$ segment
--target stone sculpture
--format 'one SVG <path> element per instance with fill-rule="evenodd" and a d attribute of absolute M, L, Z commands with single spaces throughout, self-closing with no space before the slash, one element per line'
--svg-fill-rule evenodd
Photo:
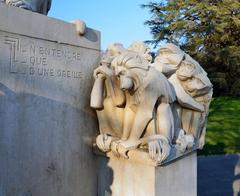
<path fill-rule="evenodd" d="M 179 106 L 178 109 L 180 120 L 181 127 L 186 133 L 193 134 L 195 138 L 199 139 L 199 147 L 202 148 L 204 144 L 205 139 L 206 123 L 208 112 L 209 107 L 212 95 L 212 85 L 210 81 L 207 76 L 207 74 L 198 63 L 191 57 L 182 51 L 178 47 L 173 44 L 166 44 L 160 48 L 159 53 L 155 60 L 154 66 L 164 74 L 168 77 L 168 79 L 174 87 L 176 93 Z"/>
<path fill-rule="evenodd" d="M 143 42 L 135 42 L 127 49 L 117 43 L 111 45 L 101 59 L 100 65 L 94 72 L 95 82 L 92 90 L 91 99 L 91 107 L 96 109 L 99 122 L 100 135 L 96 139 L 97 146 L 104 152 L 110 151 L 119 156 L 128 157 L 128 151 L 139 148 L 148 149 L 150 157 L 154 160 L 160 163 L 167 159 L 171 153 L 171 149 L 176 149 L 183 154 L 187 150 L 196 146 L 202 149 L 204 142 L 208 109 L 212 94 L 212 85 L 208 78 L 206 73 L 197 62 L 175 45 L 171 44 L 167 44 L 161 47 L 153 63 L 149 48 L 145 46 Z"/>
<path fill-rule="evenodd" d="M 42 14 L 47 15 L 47 14 L 51 7 L 51 4 L 52 0 L 3 0 L 3 2 L 9 5 L 22 8 L 28 10 L 35 12 L 41 13 Z"/>

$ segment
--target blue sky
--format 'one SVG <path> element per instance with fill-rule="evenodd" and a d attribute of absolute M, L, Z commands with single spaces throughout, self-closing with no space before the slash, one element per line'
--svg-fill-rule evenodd
<path fill-rule="evenodd" d="M 148 40 L 152 38 L 149 28 L 143 24 L 145 20 L 149 19 L 151 15 L 150 14 L 147 9 L 144 9 L 139 6 L 142 4 L 147 3 L 151 0 L 84 0 L 86 1 L 78 0 L 53 0 L 52 7 L 49 13 L 49 16 L 67 21 L 70 21 L 74 19 L 80 19 L 86 22 L 87 26 L 101 31 L 102 42 L 102 48 L 104 51 L 110 43 L 117 42 L 123 43 L 126 48 L 134 41 L 139 40 L 143 41 Z"/>

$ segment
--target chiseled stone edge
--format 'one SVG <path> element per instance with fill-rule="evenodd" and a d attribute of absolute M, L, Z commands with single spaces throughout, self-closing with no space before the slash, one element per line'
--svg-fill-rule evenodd
<path fill-rule="evenodd" d="M 198 148 L 197 145 L 191 149 L 186 151 L 183 153 L 179 152 L 174 146 L 171 150 L 170 156 L 164 161 L 161 163 L 159 163 L 151 159 L 147 150 L 141 149 L 130 150 L 128 153 L 129 158 L 128 160 L 132 162 L 135 162 L 141 164 L 148 165 L 152 166 L 157 167 L 165 166 L 184 158 L 196 152 Z M 99 150 L 95 143 L 93 146 L 93 148 L 94 154 L 98 156 L 102 156 L 110 158 L 117 155 L 114 155 L 112 151 L 105 153 Z M 117 157 L 120 159 L 125 159 L 122 157 Z"/>

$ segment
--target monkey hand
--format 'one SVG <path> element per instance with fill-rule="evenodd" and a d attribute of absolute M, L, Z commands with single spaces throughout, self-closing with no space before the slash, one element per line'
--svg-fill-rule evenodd
<path fill-rule="evenodd" d="M 106 134 L 101 134 L 99 135 L 98 135 L 96 139 L 96 143 L 99 149 L 103 151 L 104 152 L 106 152 L 110 150 L 111 143 L 113 138 L 110 136 Z"/>
<path fill-rule="evenodd" d="M 176 141 L 177 147 L 183 154 L 187 149 L 188 149 L 192 148 L 194 145 L 194 136 L 191 134 L 185 134 L 184 130 L 181 129 L 178 137 Z"/>
<path fill-rule="evenodd" d="M 163 136 L 161 136 L 161 138 L 150 140 L 148 143 L 148 149 L 150 158 L 159 163 L 160 163 L 167 159 L 170 153 L 171 147 L 169 143 L 168 139 Z"/>
<path fill-rule="evenodd" d="M 113 71 L 108 67 L 104 65 L 97 67 L 94 71 L 94 78 L 98 78 L 99 75 L 101 75 L 101 77 L 105 77 L 104 78 L 113 76 Z"/>

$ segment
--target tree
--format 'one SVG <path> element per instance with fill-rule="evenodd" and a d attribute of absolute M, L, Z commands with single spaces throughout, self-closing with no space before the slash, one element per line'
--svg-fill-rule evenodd
<path fill-rule="evenodd" d="M 171 42 L 177 44 L 199 62 L 209 74 L 210 79 L 214 85 L 214 96 L 227 95 L 240 96 L 240 0 L 171 0 L 173 1 L 150 2 L 149 4 L 141 5 L 145 8 L 149 9 L 152 15 L 151 19 L 145 22 L 146 25 L 150 27 L 154 39 L 146 41 L 152 44 L 156 47 L 162 42 Z"/>

